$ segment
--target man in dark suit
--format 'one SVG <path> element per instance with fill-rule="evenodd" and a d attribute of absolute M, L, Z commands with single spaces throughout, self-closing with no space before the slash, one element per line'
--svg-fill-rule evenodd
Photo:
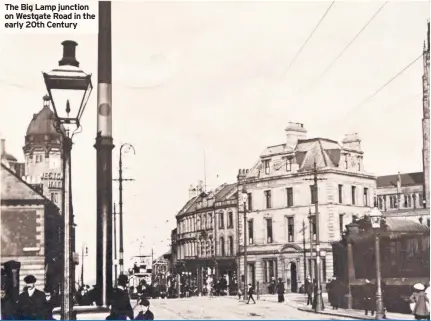
<path fill-rule="evenodd" d="M 34 275 L 29 275 L 24 278 L 24 282 L 26 283 L 26 290 L 19 295 L 17 303 L 17 307 L 16 318 L 20 320 L 39 320 L 44 319 L 45 315 L 46 307 L 46 300 L 45 293 L 35 288 L 36 279 Z"/>
<path fill-rule="evenodd" d="M 145 298 L 144 298 L 140 300 L 139 304 L 141 308 L 141 310 L 135 319 L 136 320 L 154 320 L 154 314 L 149 310 L 150 304 L 149 300 Z"/>
<path fill-rule="evenodd" d="M 111 311 L 110 315 L 105 319 L 109 320 L 127 320 L 127 317 L 132 320 L 134 319 L 134 314 L 133 309 L 130 303 L 129 295 L 127 289 L 128 277 L 123 274 L 119 276 L 117 284 L 118 284 L 117 288 L 113 290 L 111 301 Z"/>

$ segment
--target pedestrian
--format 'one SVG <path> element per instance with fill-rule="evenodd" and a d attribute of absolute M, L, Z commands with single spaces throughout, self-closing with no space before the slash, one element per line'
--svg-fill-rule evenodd
<path fill-rule="evenodd" d="M 343 296 L 344 295 L 343 290 L 343 286 L 340 280 L 336 279 L 336 277 L 335 276 L 331 282 L 333 284 L 331 285 L 332 297 L 333 301 L 332 303 L 333 309 L 338 310 L 339 306 L 340 307 Z M 328 294 L 329 296 L 329 291 Z"/>
<path fill-rule="evenodd" d="M 16 318 L 19 320 L 39 320 L 44 319 L 44 314 L 46 310 L 46 300 L 45 293 L 35 288 L 35 284 L 37 280 L 34 275 L 28 275 L 23 279 L 26 284 L 26 290 L 20 294 L 18 298 L 17 305 Z"/>
<path fill-rule="evenodd" d="M 46 299 L 45 308 L 45 316 L 44 320 L 56 320 L 53 316 L 53 310 L 55 307 L 55 305 L 52 299 L 52 296 L 50 292 L 46 288 L 45 291 L 45 295 Z"/>
<path fill-rule="evenodd" d="M 251 300 L 252 300 L 255 305 L 256 303 L 253 297 L 254 291 L 254 289 L 252 285 L 250 283 L 248 286 L 248 299 L 247 304 L 249 304 L 251 298 Z"/>
<path fill-rule="evenodd" d="M 128 293 L 126 289 L 127 288 L 128 278 L 127 276 L 123 274 L 119 276 L 117 283 L 117 288 L 113 290 L 111 302 L 110 303 L 111 307 L 111 311 L 110 315 L 105 319 L 110 320 L 126 320 L 128 316 L 130 320 L 134 320 L 134 313 L 132 307 L 130 303 L 130 299 Z"/>
<path fill-rule="evenodd" d="M 332 279 L 330 279 L 328 283 L 326 285 L 326 290 L 328 294 L 328 300 L 331 306 L 335 309 L 334 306 L 334 293 L 333 289 L 334 285 L 334 280 Z"/>
<path fill-rule="evenodd" d="M 425 293 L 427 298 L 428 298 L 428 303 L 429 301 L 431 296 L 430 283 L 428 280 L 426 291 L 425 289 Z M 429 311 L 428 314 L 427 319 L 430 320 L 430 309 L 427 310 Z M 429 303 L 428 306 L 429 308 Z"/>
<path fill-rule="evenodd" d="M 13 320 L 14 318 L 14 308 L 13 303 L 9 296 L 8 296 L 6 291 L 3 289 L 1 289 L 1 320 Z"/>
<path fill-rule="evenodd" d="M 139 303 L 141 310 L 136 317 L 135 320 L 154 320 L 154 314 L 150 311 L 149 306 L 150 308 L 150 303 L 148 299 L 144 298 L 142 299 L 141 299 Z"/>
<path fill-rule="evenodd" d="M 276 290 L 278 294 L 278 302 L 281 303 L 285 301 L 284 294 L 285 290 L 284 283 L 280 277 L 278 280 L 278 284 L 276 286 Z"/>
<path fill-rule="evenodd" d="M 376 290 L 374 285 L 367 279 L 365 280 L 364 291 L 364 295 L 363 297 L 364 301 L 364 305 L 365 315 L 368 315 L 369 310 L 370 312 L 372 317 L 374 315 L 375 309 L 375 301 L 376 303 L 375 296 Z"/>
<path fill-rule="evenodd" d="M 425 291 L 425 287 L 422 283 L 418 283 L 414 285 L 414 291 L 412 295 L 410 297 L 410 305 L 412 312 L 414 315 L 416 320 L 427 320 L 430 313 L 429 303 L 429 299 L 426 294 Z"/>
<path fill-rule="evenodd" d="M 313 290 L 313 284 L 310 280 L 310 278 L 307 278 L 305 284 L 305 291 L 307 294 L 307 305 L 312 305 L 313 302 L 312 298 Z"/>

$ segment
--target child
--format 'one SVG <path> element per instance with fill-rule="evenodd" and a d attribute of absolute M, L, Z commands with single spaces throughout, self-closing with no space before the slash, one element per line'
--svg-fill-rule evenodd
<path fill-rule="evenodd" d="M 136 316 L 135 320 L 154 320 L 154 315 L 149 309 L 150 303 L 148 299 L 144 298 L 139 302 L 141 309 L 141 310 L 137 316 Z"/>

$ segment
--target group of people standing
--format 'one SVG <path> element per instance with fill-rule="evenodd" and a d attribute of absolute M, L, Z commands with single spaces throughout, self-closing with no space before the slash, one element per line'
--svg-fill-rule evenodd
<path fill-rule="evenodd" d="M 6 293 L 2 289 L 2 320 L 54 320 L 53 315 L 54 304 L 50 292 L 45 292 L 38 290 L 35 286 L 37 280 L 34 275 L 29 275 L 24 278 L 26 285 L 23 292 L 18 297 L 17 302 L 11 302 L 9 298 L 6 297 Z"/>

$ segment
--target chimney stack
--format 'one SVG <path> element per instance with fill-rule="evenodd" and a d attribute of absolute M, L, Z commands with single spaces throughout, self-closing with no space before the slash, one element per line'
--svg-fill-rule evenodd
<path fill-rule="evenodd" d="M 358 134 L 356 133 L 352 133 L 350 134 L 346 134 L 345 137 L 342 142 L 343 144 L 343 148 L 349 150 L 358 152 L 362 152 L 361 145 L 361 141 Z"/>
<path fill-rule="evenodd" d="M 307 130 L 305 129 L 303 124 L 301 123 L 289 122 L 285 130 L 286 134 L 286 145 L 287 149 L 293 151 L 295 148 L 298 142 L 298 140 L 302 139 L 306 139 Z"/>

